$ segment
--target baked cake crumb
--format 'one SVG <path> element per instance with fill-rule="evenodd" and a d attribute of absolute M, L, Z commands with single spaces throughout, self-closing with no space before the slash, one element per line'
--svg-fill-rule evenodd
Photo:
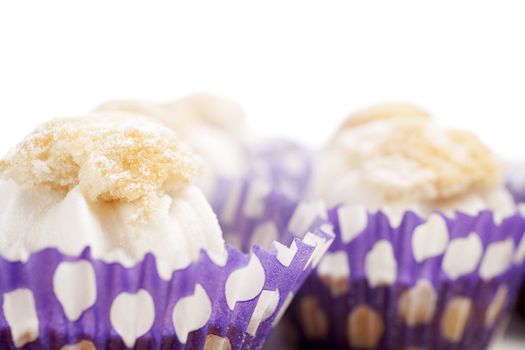
<path fill-rule="evenodd" d="M 43 124 L 27 137 L 0 162 L 0 176 L 13 180 L 21 185 L 42 187 L 65 193 L 78 186 L 88 200 L 108 202 L 133 202 L 138 200 L 146 202 L 190 183 L 203 167 L 198 157 L 192 154 L 188 148 L 177 140 L 173 132 L 162 126 L 135 115 L 122 113 L 96 113 L 87 117 L 58 119 Z"/>

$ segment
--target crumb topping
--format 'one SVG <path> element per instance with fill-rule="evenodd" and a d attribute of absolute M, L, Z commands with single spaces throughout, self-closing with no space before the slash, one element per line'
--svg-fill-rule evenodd
<path fill-rule="evenodd" d="M 350 117 L 333 139 L 332 146 L 343 148 L 343 152 L 351 158 L 352 166 L 362 166 L 366 174 L 367 181 L 384 193 L 387 198 L 414 197 L 427 200 L 440 200 L 501 184 L 503 173 L 503 162 L 473 134 L 465 131 L 441 127 L 430 118 L 427 113 L 414 105 L 402 104 L 390 104 L 371 108 Z"/>
<path fill-rule="evenodd" d="M 45 123 L 28 136 L 0 162 L 0 176 L 11 179 L 22 185 L 39 186 L 66 193 L 78 185 L 86 198 L 92 201 L 114 202 L 119 201 L 126 202 L 143 201 L 147 202 L 181 186 L 189 184 L 202 168 L 200 160 L 178 141 L 173 133 L 167 128 L 142 118 L 130 114 L 118 113 L 98 113 L 86 117 L 59 119 Z"/>

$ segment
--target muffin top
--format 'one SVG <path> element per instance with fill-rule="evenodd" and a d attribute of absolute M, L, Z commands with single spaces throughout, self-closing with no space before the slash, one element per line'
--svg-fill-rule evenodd
<path fill-rule="evenodd" d="M 245 121 L 245 115 L 241 106 L 237 103 L 226 98 L 206 93 L 197 93 L 182 99 L 170 101 L 160 105 L 173 115 L 183 114 L 190 109 L 196 117 L 207 124 L 221 129 L 228 130 L 238 129 Z"/>
<path fill-rule="evenodd" d="M 122 113 L 97 113 L 86 117 L 59 119 L 45 123 L 29 135 L 0 162 L 0 176 L 14 181 L 21 185 L 42 187 L 65 193 L 78 186 L 86 198 L 91 201 L 116 202 L 132 202 L 141 199 L 152 200 L 180 187 L 190 184 L 195 175 L 201 171 L 202 166 L 198 158 L 179 142 L 170 130 L 160 125 L 134 115 Z"/>
<path fill-rule="evenodd" d="M 236 103 L 228 99 L 211 94 L 203 93 L 197 93 L 184 98 L 161 103 L 156 103 L 144 100 L 114 100 L 106 102 L 97 107 L 97 111 L 121 111 L 135 113 L 151 117 L 155 119 L 173 130 L 179 131 L 190 127 L 194 127 L 198 124 L 226 131 L 234 131 L 244 124 L 245 118 L 243 109 Z"/>
<path fill-rule="evenodd" d="M 225 245 L 216 216 L 202 192 L 190 182 L 203 169 L 200 160 L 181 144 L 171 130 L 135 114 L 117 113 L 95 113 L 86 117 L 61 119 L 43 124 L 27 137 L 0 162 L 0 197 L 6 199 L 0 202 L 0 254 L 14 261 L 28 259 L 32 253 L 48 248 L 55 248 L 69 255 L 77 255 L 89 246 L 92 256 L 107 262 L 117 262 L 129 267 L 142 260 L 148 254 L 154 254 L 159 274 L 168 280 L 173 272 L 199 259 L 203 250 L 216 263 L 222 265 L 225 261 Z"/>
<path fill-rule="evenodd" d="M 348 165 L 362 170 L 367 183 L 382 193 L 387 200 L 407 198 L 426 200 L 446 201 L 461 195 L 500 185 L 502 181 L 503 169 L 503 162 L 473 134 L 460 130 L 442 127 L 433 120 L 426 111 L 414 105 L 401 103 L 392 103 L 377 106 L 359 112 L 349 117 L 342 125 L 332 139 L 330 147 L 341 152 Z"/>
<path fill-rule="evenodd" d="M 96 111 L 113 112 L 124 112 L 141 114 L 167 127 L 176 133 L 178 137 L 191 147 L 193 151 L 201 157 L 205 163 L 207 172 L 198 180 L 198 186 L 209 194 L 213 191 L 214 178 L 218 177 L 230 177 L 245 173 L 247 164 L 246 153 L 246 147 L 252 140 L 252 136 L 245 124 L 245 116 L 241 107 L 236 103 L 224 98 L 209 94 L 199 93 L 184 98 L 162 103 L 158 103 L 142 100 L 115 100 L 106 102 L 98 107 Z"/>

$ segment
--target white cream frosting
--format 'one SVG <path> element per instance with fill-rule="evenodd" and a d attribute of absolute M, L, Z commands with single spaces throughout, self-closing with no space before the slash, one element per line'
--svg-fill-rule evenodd
<path fill-rule="evenodd" d="M 63 253 L 74 256 L 80 254 L 84 248 L 90 247 L 93 257 L 108 262 L 117 262 L 129 267 L 143 259 L 147 252 L 155 255 L 159 272 L 162 278 L 169 279 L 173 271 L 184 268 L 197 259 L 202 248 L 219 265 L 224 264 L 226 256 L 222 234 L 215 215 L 200 190 L 193 186 L 186 187 L 178 191 L 171 196 L 167 194 L 161 198 L 162 204 L 156 209 L 155 220 L 144 225 L 134 222 L 135 210 L 132 203 L 108 203 L 88 201 L 76 186 L 65 197 L 48 190 L 21 187 L 13 181 L 0 179 L 0 255 L 12 261 L 26 261 L 31 253 L 47 248 L 56 248 Z"/>
<path fill-rule="evenodd" d="M 76 256 L 89 246 L 93 256 L 107 262 L 118 262 L 128 267 L 142 260 L 147 253 L 155 254 L 159 273 L 163 279 L 169 279 L 173 271 L 184 268 L 200 257 L 201 250 L 205 251 L 216 264 L 223 265 L 226 261 L 226 252 L 222 234 L 215 215 L 201 191 L 190 183 L 201 167 L 198 159 L 181 144 L 170 130 L 147 120 L 128 115 L 98 115 L 82 118 L 72 118 L 49 122 L 38 128 L 7 155 L 0 163 L 0 255 L 12 261 L 27 260 L 31 253 L 47 248 L 56 248 L 65 254 Z"/>
<path fill-rule="evenodd" d="M 483 209 L 492 209 L 500 216 L 508 216 L 516 211 L 512 198 L 502 184 L 502 162 L 473 136 L 465 132 L 443 128 L 428 117 L 427 113 L 411 105 L 397 104 L 392 106 L 384 105 L 358 113 L 346 121 L 328 146 L 316 155 L 313 180 L 308 194 L 313 198 L 322 198 L 331 206 L 343 203 L 351 205 L 362 205 L 370 211 L 383 210 L 397 221 L 405 211 L 412 210 L 426 217 L 436 209 L 452 216 L 456 210 L 474 214 Z"/>

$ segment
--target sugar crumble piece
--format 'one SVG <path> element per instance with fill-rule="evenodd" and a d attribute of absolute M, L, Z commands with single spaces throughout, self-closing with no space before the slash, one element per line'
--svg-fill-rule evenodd
<path fill-rule="evenodd" d="M 185 145 L 180 143 L 170 130 L 147 119 L 124 113 L 96 113 L 87 117 L 58 119 L 43 124 L 29 135 L 0 162 L 0 176 L 11 179 L 22 185 L 43 187 L 66 193 L 78 185 L 86 198 L 92 201 L 115 202 L 133 202 L 139 200 L 147 202 L 179 187 L 190 184 L 192 180 L 202 169 L 202 165 L 198 157 L 194 156 Z"/>
<path fill-rule="evenodd" d="M 366 179 L 373 187 L 379 189 L 388 199 L 408 197 L 430 200 L 445 200 L 472 191 L 482 190 L 501 183 L 505 164 L 485 145 L 474 135 L 466 131 L 443 127 L 432 120 L 426 111 L 414 105 L 402 103 L 381 105 L 364 110 L 353 115 L 344 123 L 332 140 L 330 146 L 342 150 L 352 167 L 362 166 L 366 174 Z"/>

